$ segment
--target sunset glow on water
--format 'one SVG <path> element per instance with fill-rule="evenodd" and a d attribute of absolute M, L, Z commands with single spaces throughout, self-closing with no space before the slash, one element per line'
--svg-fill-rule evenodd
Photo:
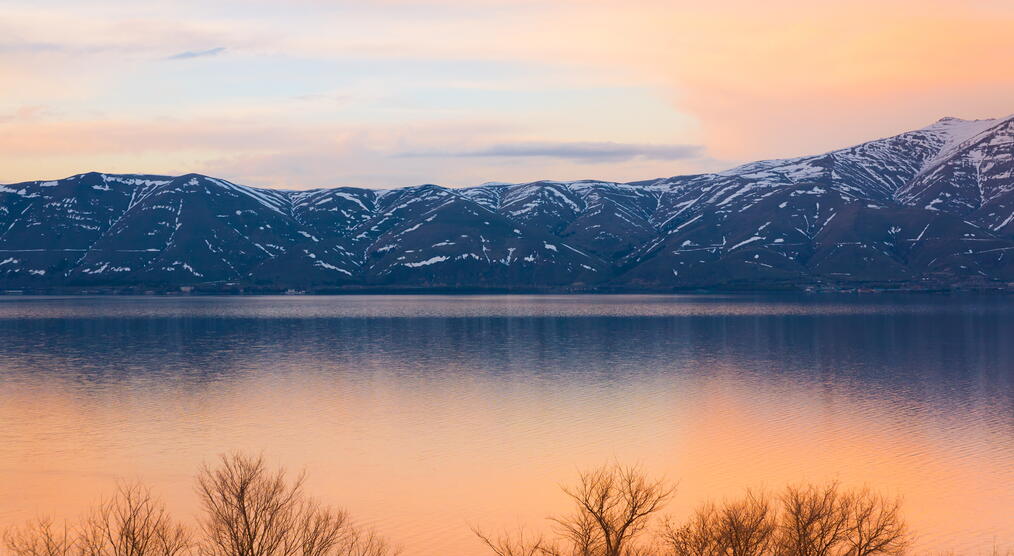
<path fill-rule="evenodd" d="M 747 487 L 775 492 L 787 484 L 836 480 L 901 496 L 920 549 L 975 554 L 1014 544 L 1008 509 L 1014 507 L 1014 423 L 1011 411 L 1014 322 L 1009 299 L 988 297 L 674 297 L 670 296 L 394 297 L 311 298 L 29 298 L 0 300 L 0 474 L 0 525 L 12 524 L 40 514 L 74 518 L 123 479 L 140 479 L 153 487 L 181 517 L 196 514 L 193 476 L 202 463 L 233 449 L 264 454 L 269 461 L 309 472 L 309 490 L 322 501 L 343 506 L 414 555 L 483 553 L 470 528 L 546 528 L 545 518 L 568 509 L 558 485 L 572 482 L 578 470 L 613 461 L 641 464 L 645 470 L 680 483 L 668 513 L 679 518 L 702 501 L 739 496 Z"/>

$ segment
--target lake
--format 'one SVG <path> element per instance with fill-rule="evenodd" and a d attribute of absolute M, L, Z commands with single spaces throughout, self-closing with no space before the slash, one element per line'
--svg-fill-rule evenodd
<path fill-rule="evenodd" d="M 197 512 L 192 477 L 201 463 L 234 449 L 264 454 L 268 461 L 309 472 L 308 487 L 320 500 L 342 506 L 413 555 L 484 554 L 469 527 L 540 529 L 548 516 L 569 508 L 558 486 L 573 481 L 578 470 L 614 461 L 635 464 L 680 483 L 668 513 L 678 518 L 707 498 L 733 497 L 750 487 L 777 491 L 788 483 L 835 481 L 901 495 L 920 550 L 977 554 L 1014 544 L 1014 297 L 929 295 L 782 295 L 752 296 L 520 296 L 0 297 L 0 527 L 43 514 L 73 518 L 125 478 L 147 482 L 184 518 Z"/>

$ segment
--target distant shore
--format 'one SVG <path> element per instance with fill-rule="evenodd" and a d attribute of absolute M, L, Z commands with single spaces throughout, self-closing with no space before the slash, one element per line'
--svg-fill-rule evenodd
<path fill-rule="evenodd" d="M 973 286 L 926 286 L 914 287 L 877 285 L 865 286 L 843 285 L 771 285 L 759 286 L 746 284 L 723 287 L 660 288 L 613 286 L 594 287 L 576 286 L 463 287 L 451 286 L 312 286 L 296 287 L 226 284 L 204 284 L 181 286 L 108 286 L 86 287 L 61 286 L 43 287 L 16 287 L 0 288 L 0 296 L 98 295 L 107 296 L 180 296 L 193 295 L 246 296 L 269 295 L 570 295 L 696 295 L 737 294 L 777 294 L 781 293 L 804 294 L 1008 294 L 1014 293 L 1014 284 L 977 285 Z"/>

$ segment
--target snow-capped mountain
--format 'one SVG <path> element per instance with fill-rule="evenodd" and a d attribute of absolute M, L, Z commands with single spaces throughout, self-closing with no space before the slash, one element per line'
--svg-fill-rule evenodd
<path fill-rule="evenodd" d="M 919 287 L 1010 287 L 1014 274 L 1014 117 L 1004 119 L 967 121 L 947 117 L 922 129 L 815 156 L 750 163 L 722 172 L 629 183 L 592 181 L 489 184 L 459 190 L 430 185 L 388 190 L 345 188 L 287 191 L 249 187 L 197 174 L 179 176 L 84 174 L 64 179 L 0 186 L 0 287 L 39 288 L 114 286 L 169 287 L 184 285 L 213 288 L 225 285 L 338 289 L 385 288 L 601 289 L 776 288 L 810 285 Z"/>

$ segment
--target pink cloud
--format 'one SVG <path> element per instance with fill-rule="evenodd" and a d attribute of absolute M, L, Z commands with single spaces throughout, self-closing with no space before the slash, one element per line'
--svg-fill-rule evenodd
<path fill-rule="evenodd" d="M 0 81 L 19 85 L 0 91 L 0 158 L 8 175 L 24 179 L 94 162 L 149 171 L 182 166 L 241 171 L 242 166 L 262 168 L 249 174 L 261 180 L 321 180 L 334 173 L 367 182 L 370 170 L 402 180 L 414 169 L 418 180 L 463 179 L 504 169 L 497 161 L 471 157 L 450 169 L 422 159 L 394 173 L 387 156 L 416 147 L 445 152 L 465 152 L 500 144 L 547 143 L 702 144 L 712 156 L 737 161 L 817 152 L 922 126 L 942 116 L 993 117 L 1014 113 L 1014 74 L 1006 69 L 1014 55 L 1014 6 L 991 2 L 961 5 L 950 2 L 902 0 L 821 3 L 722 1 L 706 3 L 661 1 L 453 1 L 331 4 L 308 0 L 289 10 L 280 2 L 260 1 L 229 17 L 183 3 L 172 6 L 110 3 L 91 10 L 12 6 L 0 27 L 3 45 L 54 45 L 39 52 L 0 47 Z M 521 65 L 549 64 L 567 69 L 523 85 L 530 89 L 620 87 L 649 89 L 696 122 L 696 127 L 660 130 L 661 118 L 638 113 L 639 120 L 594 130 L 624 132 L 627 137 L 591 136 L 582 121 L 606 120 L 608 113 L 577 113 L 550 123 L 551 106 L 522 118 L 490 109 L 433 116 L 416 111 L 400 120 L 369 121 L 364 110 L 343 125 L 334 101 L 307 102 L 298 110 L 246 90 L 189 105 L 158 106 L 141 97 L 122 109 L 104 102 L 141 69 L 158 76 L 147 64 L 182 67 L 165 61 L 168 56 L 220 47 L 248 56 L 287 60 L 399 59 L 507 61 Z M 547 156 L 506 169 L 513 176 L 570 178 L 587 170 Z M 666 176 L 715 164 L 705 159 L 694 169 L 680 161 L 622 161 L 602 172 L 631 178 L 635 170 Z M 374 87 L 394 91 L 404 84 L 400 75 L 377 72 Z M 504 90 L 505 83 L 481 82 L 463 74 L 458 82 Z M 341 100 L 358 91 L 334 90 L 327 94 Z"/>

